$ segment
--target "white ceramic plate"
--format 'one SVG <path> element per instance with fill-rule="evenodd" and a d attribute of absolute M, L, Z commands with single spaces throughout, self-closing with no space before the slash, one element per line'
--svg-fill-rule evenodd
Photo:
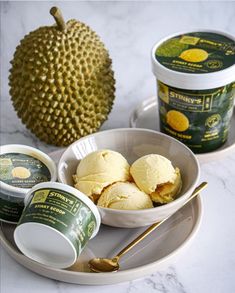
<path fill-rule="evenodd" d="M 13 232 L 16 226 L 2 222 L 0 226 L 0 236 L 1 244 L 5 249 L 16 261 L 32 271 L 49 278 L 71 283 L 97 285 L 111 284 L 139 278 L 162 269 L 175 261 L 176 257 L 191 243 L 199 228 L 202 216 L 202 204 L 199 196 L 162 225 L 121 259 L 120 263 L 121 267 L 120 271 L 116 273 L 102 273 L 98 274 L 88 272 L 87 265 L 87 261 L 95 256 L 104 257 L 112 257 L 122 248 L 147 228 L 126 229 L 120 228 L 114 228 L 102 225 L 100 231 L 96 237 L 90 241 L 75 265 L 69 270 L 54 269 L 40 264 L 22 255 L 15 245 L 13 238 Z M 50 155 L 54 160 L 58 161 L 61 151 Z"/>
<path fill-rule="evenodd" d="M 140 104 L 132 113 L 130 120 L 130 127 L 135 128 L 145 128 L 160 131 L 159 121 L 158 114 L 158 105 L 156 96 L 151 98 L 147 99 Z M 215 151 L 207 153 L 201 154 L 196 155 L 200 163 L 203 163 L 223 158 L 233 152 L 235 152 L 235 110 L 234 108 L 231 124 L 229 135 L 227 140 L 225 144 Z"/>

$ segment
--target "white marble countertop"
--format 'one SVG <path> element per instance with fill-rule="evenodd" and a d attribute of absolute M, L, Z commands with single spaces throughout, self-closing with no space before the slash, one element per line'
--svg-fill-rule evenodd
<path fill-rule="evenodd" d="M 150 50 L 153 44 L 162 37 L 177 31 L 199 28 L 219 29 L 230 33 L 235 34 L 235 2 L 204 2 L 200 1 L 192 2 L 169 1 L 155 2 L 123 2 L 1 2 L 1 103 L 0 108 L 1 144 L 16 143 L 28 144 L 47 152 L 57 149 L 41 142 L 25 128 L 16 115 L 13 109 L 8 92 L 8 78 L 9 62 L 19 41 L 25 34 L 39 26 L 53 23 L 48 11 L 51 6 L 57 5 L 61 8 L 66 19 L 77 18 L 91 26 L 100 35 L 110 52 L 117 82 L 116 100 L 112 111 L 107 122 L 103 125 L 102 129 L 122 127 L 128 127 L 130 113 L 139 102 L 155 94 L 155 79 L 151 72 L 150 61 Z M 201 166 L 201 180 L 210 182 L 207 190 L 203 193 L 204 213 L 202 225 L 189 250 L 181 255 L 177 262 L 165 269 L 141 279 L 119 284 L 107 286 L 84 286 L 69 284 L 48 279 L 35 274 L 16 263 L 1 247 L 0 254 L 0 293 L 29 293 L 42 292 L 46 293 L 96 292 L 130 293 L 139 292 L 179 292 L 196 293 L 200 292 L 227 293 L 233 292 L 235 287 L 235 190 L 235 152 L 221 160 L 208 163 Z M 118 114 L 122 112 L 122 120 Z"/>

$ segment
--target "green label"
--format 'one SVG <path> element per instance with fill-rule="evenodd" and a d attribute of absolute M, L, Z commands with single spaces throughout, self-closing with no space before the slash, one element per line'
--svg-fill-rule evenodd
<path fill-rule="evenodd" d="M 198 32 L 194 33 L 190 33 L 182 35 L 179 35 L 164 42 L 157 48 L 155 54 L 156 58 L 161 64 L 170 69 L 176 71 L 190 73 L 208 73 L 222 70 L 235 64 L 235 42 L 231 39 L 225 36 L 216 33 L 204 32 Z"/>
<path fill-rule="evenodd" d="M 0 219 L 8 222 L 17 223 L 19 220 L 21 216 L 22 212 L 24 208 L 24 204 L 23 199 L 14 197 L 15 198 L 0 193 Z"/>
<path fill-rule="evenodd" d="M 47 225 L 59 231 L 67 237 L 73 244 L 78 254 L 79 255 L 87 242 L 90 238 L 96 226 L 96 222 L 95 217 L 89 207 L 82 202 L 79 198 L 67 192 L 55 189 L 41 189 L 34 192 L 31 200 L 25 209 L 20 220 L 18 225 L 29 222 L 35 222 Z"/>
<path fill-rule="evenodd" d="M 227 139 L 230 122 L 233 111 L 233 102 L 235 94 L 235 84 L 231 84 L 226 86 L 215 89 L 199 91 L 185 90 L 174 88 L 166 85 L 159 81 L 158 82 L 158 88 L 160 123 L 161 131 L 178 139 L 188 146 L 196 153 L 202 153 L 214 150 L 221 146 Z"/>
<path fill-rule="evenodd" d="M 30 188 L 38 183 L 52 180 L 51 179 L 51 175 L 49 170 L 45 164 L 39 160 L 31 156 L 25 154 L 15 153 L 10 153 L 6 154 L 0 155 L 0 181 L 12 186 L 23 188 Z"/>

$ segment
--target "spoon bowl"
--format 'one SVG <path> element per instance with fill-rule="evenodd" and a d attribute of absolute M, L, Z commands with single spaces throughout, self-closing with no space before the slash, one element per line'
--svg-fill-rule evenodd
<path fill-rule="evenodd" d="M 89 267 L 91 271 L 99 273 L 100 272 L 113 272 L 118 271 L 120 267 L 119 266 L 118 260 L 119 258 L 117 257 L 112 258 L 114 259 L 102 258 L 95 258 L 90 260 L 88 264 Z"/>

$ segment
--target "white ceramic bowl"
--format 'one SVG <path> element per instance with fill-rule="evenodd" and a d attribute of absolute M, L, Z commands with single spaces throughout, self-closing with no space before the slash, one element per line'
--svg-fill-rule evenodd
<path fill-rule="evenodd" d="M 101 149 L 110 149 L 121 153 L 128 161 L 131 164 L 140 157 L 145 155 L 154 153 L 162 155 L 172 161 L 173 166 L 180 168 L 181 172 L 183 185 L 179 197 L 172 202 L 162 206 L 141 210 L 118 210 L 98 207 L 102 218 L 102 223 L 110 226 L 130 228 L 145 226 L 161 220 L 171 214 L 179 208 L 192 193 L 198 182 L 200 174 L 199 164 L 196 157 L 190 149 L 180 142 L 170 136 L 152 130 L 142 129 L 122 128 L 124 129 L 115 129 L 99 132 L 82 138 L 75 142 L 66 149 L 61 158 L 58 165 L 58 178 L 60 182 L 73 186 L 72 175 L 76 173 L 76 169 L 79 161 L 91 152 Z"/>

